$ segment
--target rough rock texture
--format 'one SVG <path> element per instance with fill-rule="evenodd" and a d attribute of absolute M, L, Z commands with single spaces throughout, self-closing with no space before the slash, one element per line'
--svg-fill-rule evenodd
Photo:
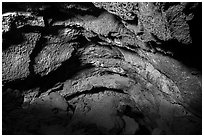
<path fill-rule="evenodd" d="M 29 67 L 30 57 L 29 57 L 36 45 L 36 43 L 39 39 L 40 35 L 39 33 L 24 33 L 26 34 L 22 34 L 22 36 L 24 40 L 23 42 L 17 45 L 10 45 L 10 47 L 6 50 L 3 51 L 2 56 L 2 78 L 3 82 L 6 81 L 11 81 L 17 79 L 22 79 L 26 78 L 30 74 Z M 12 42 L 12 39 L 11 40 Z"/>
<path fill-rule="evenodd" d="M 201 15 L 202 3 L 196 3 L 124 2 L 65 3 L 48 3 L 3 3 L 2 30 L 2 94 L 3 104 L 2 134 L 22 135 L 97 135 L 101 134 L 110 135 L 189 135 L 202 133 L 202 92 L 201 47 Z"/>

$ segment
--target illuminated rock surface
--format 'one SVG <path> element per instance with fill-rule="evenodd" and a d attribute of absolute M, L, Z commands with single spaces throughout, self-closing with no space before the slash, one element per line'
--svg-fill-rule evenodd
<path fill-rule="evenodd" d="M 108 2 L 82 3 L 63 3 L 3 3 L 2 30 L 2 79 L 3 119 L 2 134 L 51 135 L 64 135 L 69 134 L 76 135 L 96 135 L 101 134 L 110 135 L 129 135 L 136 134 L 153 135 L 164 134 L 171 135 L 202 134 L 202 96 L 201 29 L 201 3 L 144 3 L 128 2 L 124 3 Z"/>

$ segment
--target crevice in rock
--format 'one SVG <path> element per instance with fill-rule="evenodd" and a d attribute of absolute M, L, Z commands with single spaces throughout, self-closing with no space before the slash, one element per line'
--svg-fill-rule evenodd
<path fill-rule="evenodd" d="M 37 56 L 41 51 L 44 47 L 44 45 L 47 41 L 48 40 L 42 37 L 44 36 L 41 36 L 41 37 L 36 43 L 35 47 L 32 51 L 32 52 L 29 57 L 30 57 L 29 68 L 29 70 L 31 74 L 32 75 L 30 76 L 35 75 L 34 66 L 36 62 L 35 63 L 35 59 Z"/>
<path fill-rule="evenodd" d="M 113 92 L 126 94 L 128 94 L 123 91 L 124 90 L 111 88 L 103 87 L 94 87 L 90 90 L 87 90 L 80 92 L 73 93 L 72 95 L 66 96 L 65 97 L 66 100 L 68 101 L 72 99 L 81 96 L 79 95 L 87 94 L 91 94 L 98 93 L 106 91 L 113 91 Z"/>
<path fill-rule="evenodd" d="M 100 71 L 99 73 L 102 77 L 102 75 L 106 75 L 117 74 L 121 76 L 129 78 L 128 77 L 128 75 L 127 74 L 123 74 L 115 72 L 108 70 L 103 70 L 105 71 Z"/>
<path fill-rule="evenodd" d="M 95 126 L 106 120 L 114 125 L 112 130 L 103 133 L 124 134 L 197 134 L 201 132 L 202 119 L 201 110 L 201 80 L 196 78 L 197 70 L 201 71 L 202 63 L 201 16 L 202 4 L 196 3 L 189 4 L 185 3 L 117 3 L 113 2 L 97 3 L 99 7 L 92 3 L 82 2 L 44 3 L 31 3 L 3 3 L 4 22 L 2 47 L 5 59 L 3 63 L 5 79 L 2 86 L 3 100 L 3 134 L 70 134 L 84 134 L 91 133 L 99 127 Z M 32 108 L 33 104 L 39 111 L 28 113 L 27 108 Z M 106 121 L 101 130 L 110 128 Z M 84 122 L 88 127 L 81 127 L 80 122 Z M 73 128 L 73 132 L 69 130 L 68 124 Z M 56 113 L 62 115 L 59 119 Z M 192 72 L 195 68 L 196 73 Z M 90 120 L 86 121 L 89 116 Z"/>

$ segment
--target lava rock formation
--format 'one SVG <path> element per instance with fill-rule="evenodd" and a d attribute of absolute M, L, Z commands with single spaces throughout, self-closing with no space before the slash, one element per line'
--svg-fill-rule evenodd
<path fill-rule="evenodd" d="M 131 135 L 135 134 L 154 135 L 202 134 L 202 37 L 201 27 L 202 19 L 202 3 L 168 2 L 95 2 L 91 3 L 85 2 L 66 2 L 54 3 L 50 2 L 26 3 L 2 2 L 2 10 L 2 101 L 2 135 L 58 135 L 75 134 L 83 135 L 88 134 L 97 135 L 101 134 L 110 135 Z"/>

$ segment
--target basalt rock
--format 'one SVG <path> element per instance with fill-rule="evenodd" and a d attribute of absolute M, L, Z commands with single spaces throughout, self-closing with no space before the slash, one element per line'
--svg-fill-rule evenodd
<path fill-rule="evenodd" d="M 29 57 L 33 50 L 36 46 L 36 44 L 39 39 L 41 35 L 38 33 L 37 33 L 32 32 L 28 33 L 21 34 L 23 38 L 23 42 L 17 45 L 10 45 L 10 47 L 6 50 L 3 51 L 2 56 L 2 81 L 12 81 L 18 79 L 24 79 L 30 75 L 29 66 L 30 61 L 30 57 Z M 12 39 L 9 40 L 12 41 Z M 5 44 L 4 42 L 3 44 Z M 20 42 L 20 39 L 19 40 Z"/>
<path fill-rule="evenodd" d="M 202 37 L 195 37 L 194 28 L 201 27 L 197 21 L 200 14 L 201 3 L 162 3 L 158 2 L 150 3 L 118 2 L 68 3 L 3 3 L 2 58 L 2 82 L 3 114 L 2 134 L 37 135 L 97 135 L 101 134 L 110 135 L 183 135 L 202 134 L 202 83 L 201 57 L 197 50 L 203 45 L 199 43 Z"/>

